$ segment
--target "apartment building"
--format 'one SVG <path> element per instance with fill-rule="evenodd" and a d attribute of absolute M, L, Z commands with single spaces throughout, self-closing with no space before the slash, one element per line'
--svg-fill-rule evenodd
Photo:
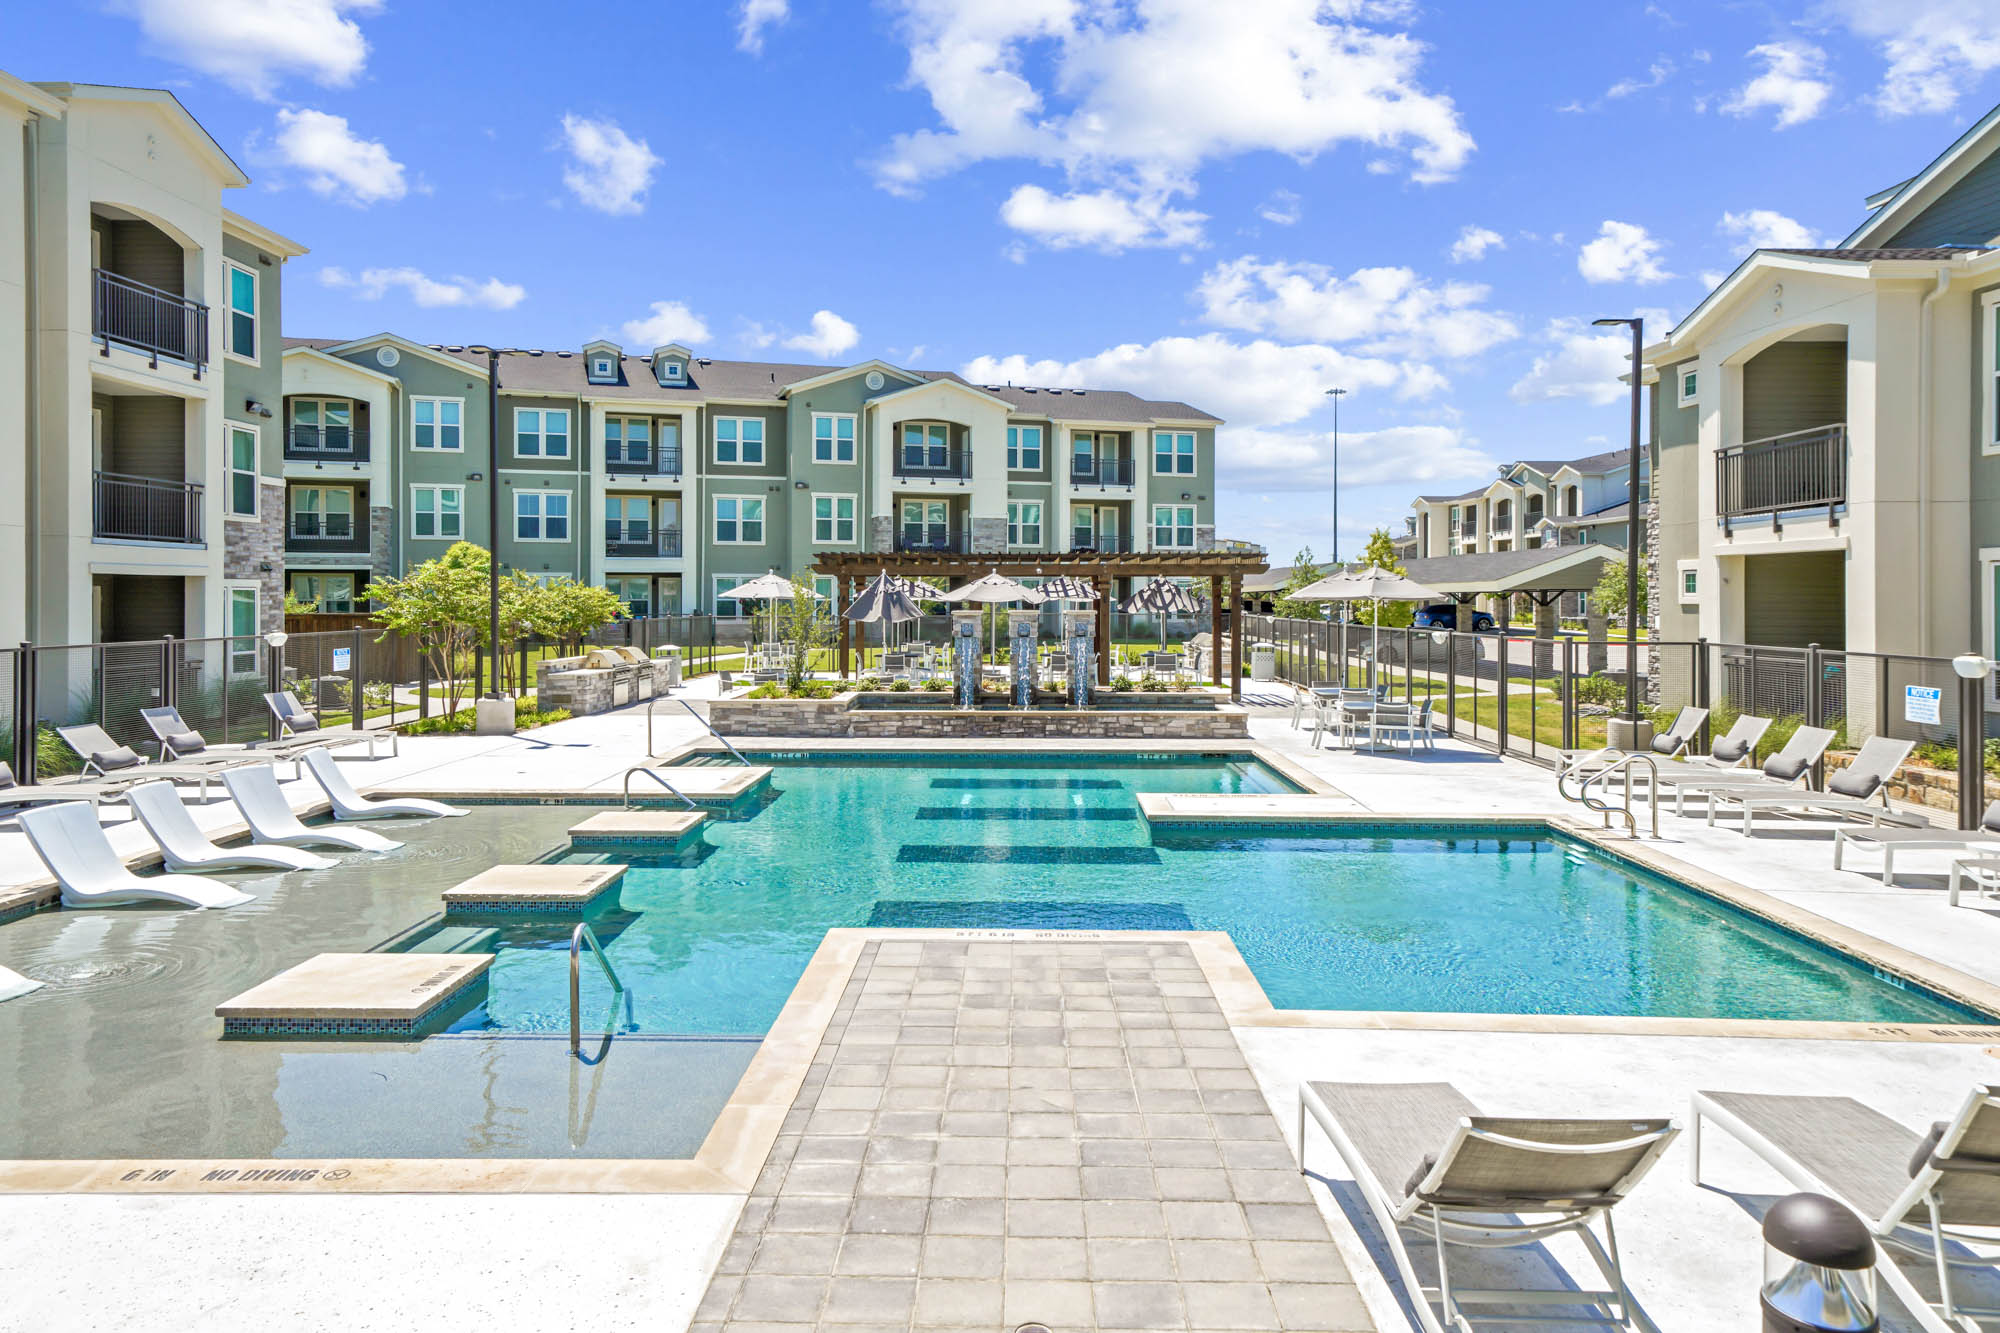
<path fill-rule="evenodd" d="M 1654 563 L 1656 631 L 1667 638 L 1937 655 L 2000 648 L 2000 417 L 2000 108 L 1995 108 L 1913 175 L 1867 198 L 1865 218 L 1835 248 L 1756 250 L 1663 339 L 1645 351 L 1660 496 Z"/>
<path fill-rule="evenodd" d="M 1501 464 L 1495 481 L 1458 495 L 1420 496 L 1413 501 L 1410 534 L 1415 539 L 1412 557 L 1427 559 L 1455 555 L 1599 543 L 1625 548 L 1628 536 L 1629 450 L 1615 450 L 1567 460 L 1528 460 Z M 1650 467 L 1642 458 L 1641 485 L 1642 504 L 1649 494 Z"/>
<path fill-rule="evenodd" d="M 1037 551 L 1195 549 L 1214 545 L 1215 417 L 1181 402 L 1144 400 L 1126 392 L 970 383 L 950 372 L 914 371 L 873 360 L 845 367 L 717 360 L 675 343 L 634 354 L 603 340 L 572 350 L 506 350 L 498 354 L 496 387 L 485 348 L 419 344 L 387 333 L 355 340 L 285 339 L 283 388 L 286 586 L 294 596 L 333 611 L 365 603 L 368 581 L 435 556 L 459 538 L 487 545 L 494 485 L 499 488 L 499 556 L 505 567 L 607 585 L 638 614 L 737 613 L 728 590 L 770 570 L 795 573 L 823 550 Z M 499 457 L 489 447 L 490 403 L 498 401 Z"/>
<path fill-rule="evenodd" d="M 0 583 L 0 639 L 68 643 L 250 633 L 276 623 L 278 576 L 267 531 L 278 501 L 275 407 L 280 394 L 281 267 L 304 248 L 227 209 L 224 194 L 249 179 L 170 92 L 72 83 L 28 83 L 0 73 L 0 171 L 26 206 L 0 211 L 0 472 L 15 482 L 0 489 L 0 561 L 19 573 Z"/>

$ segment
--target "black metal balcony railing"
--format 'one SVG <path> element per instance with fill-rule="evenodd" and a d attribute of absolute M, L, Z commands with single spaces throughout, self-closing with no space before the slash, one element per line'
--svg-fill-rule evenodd
<path fill-rule="evenodd" d="M 1130 459 L 1090 459 L 1072 458 L 1070 476 L 1073 484 L 1112 487 L 1130 487 L 1134 485 L 1134 462 Z"/>
<path fill-rule="evenodd" d="M 1131 535 L 1095 534 L 1076 532 L 1071 535 L 1070 550 L 1075 553 L 1099 553 L 1103 554 L 1130 553 L 1134 551 L 1134 539 Z"/>
<path fill-rule="evenodd" d="M 972 455 L 970 449 L 921 447 L 905 447 L 897 449 L 891 474 L 899 478 L 939 480 L 971 480 Z"/>
<path fill-rule="evenodd" d="M 291 461 L 324 462 L 367 462 L 370 458 L 369 430 L 365 427 L 328 425 L 292 424 L 285 438 L 284 459 Z"/>
<path fill-rule="evenodd" d="M 198 483 L 101 472 L 94 473 L 93 535 L 98 538 L 203 545 L 203 486 Z"/>
<path fill-rule="evenodd" d="M 207 364 L 209 310 L 206 305 L 100 268 L 93 270 L 92 336 L 102 343 L 105 356 L 114 342 L 148 353 L 155 368 L 162 356 L 191 365 L 198 377 Z"/>
<path fill-rule="evenodd" d="M 607 525 L 606 542 L 606 555 L 610 557 L 639 558 L 678 558 L 682 553 L 682 535 L 679 527 L 665 527 L 650 531 L 643 527 Z"/>
<path fill-rule="evenodd" d="M 1837 521 L 1835 510 L 1845 502 L 1847 440 L 1844 422 L 1749 442 L 1719 450 L 1716 455 L 1717 513 L 1727 534 L 1732 519 L 1770 515 L 1776 524 L 1784 511 L 1825 507 L 1829 522 Z"/>
<path fill-rule="evenodd" d="M 1495 513 L 1489 525 L 1490 532 L 1497 535 L 1511 533 L 1513 529 L 1513 518 L 1510 512 L 1501 511 Z"/>
<path fill-rule="evenodd" d="M 605 471 L 610 475 L 678 477 L 682 475 L 681 450 L 677 447 L 664 447 L 651 450 L 640 456 L 634 456 L 629 453 L 620 457 L 606 457 Z"/>
<path fill-rule="evenodd" d="M 1459 535 L 1464 539 L 1471 539 L 1476 537 L 1477 533 L 1476 523 L 1468 522 L 1462 522 L 1459 529 Z"/>
<path fill-rule="evenodd" d="M 897 531 L 896 548 L 898 552 L 936 552 L 965 554 L 971 551 L 969 535 L 965 532 L 953 531 L 937 525 L 905 526 Z"/>
<path fill-rule="evenodd" d="M 299 519 L 318 517 L 295 515 L 293 523 L 287 527 L 285 547 L 288 552 L 307 553 L 365 553 L 369 550 L 367 534 L 358 530 L 350 518 L 335 524 L 315 522 L 300 523 Z"/>

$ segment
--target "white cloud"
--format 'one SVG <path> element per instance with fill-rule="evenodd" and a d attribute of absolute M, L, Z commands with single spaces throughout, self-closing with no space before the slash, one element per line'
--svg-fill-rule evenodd
<path fill-rule="evenodd" d="M 1662 56 L 1652 62 L 1645 78 L 1629 77 L 1619 81 L 1606 90 L 1605 97 L 1612 100 L 1622 99 L 1635 93 L 1660 86 L 1676 71 L 1676 65 L 1672 60 Z"/>
<path fill-rule="evenodd" d="M 412 267 L 364 269 L 357 277 L 338 267 L 330 266 L 319 271 L 319 282 L 331 288 L 351 290 L 362 299 L 379 300 L 391 289 L 402 289 L 417 306 L 425 308 L 458 307 L 508 310 L 519 304 L 526 296 L 525 287 L 492 278 L 481 280 L 463 276 L 435 279 Z"/>
<path fill-rule="evenodd" d="M 1744 117 L 1766 106 L 1777 110 L 1776 127 L 1782 129 L 1809 121 L 1820 113 L 1832 92 L 1832 85 L 1826 76 L 1826 55 L 1822 49 L 1804 41 L 1771 42 L 1752 48 L 1748 56 L 1763 63 L 1764 71 L 1744 85 L 1722 104 L 1722 111 Z"/>
<path fill-rule="evenodd" d="M 1057 249 L 1086 245 L 1111 254 L 1130 247 L 1187 246 L 1199 243 L 1204 214 L 1167 207 L 1165 196 L 1127 197 L 1111 190 L 1054 195 L 1038 185 L 1020 185 L 1001 206 L 1000 217 L 1006 225 Z"/>
<path fill-rule="evenodd" d="M 1607 405 L 1629 394 L 1629 387 L 1618 379 L 1630 369 L 1630 334 L 1625 331 L 1599 332 L 1574 320 L 1554 320 L 1543 333 L 1548 350 L 1536 357 L 1528 373 L 1511 387 L 1510 396 L 1519 403 L 1579 398 L 1596 405 Z"/>
<path fill-rule="evenodd" d="M 1505 241 L 1499 233 L 1485 227 L 1469 224 L 1464 226 L 1451 248 L 1450 257 L 1454 263 L 1476 262 L 1483 259 L 1490 250 L 1506 248 Z"/>
<path fill-rule="evenodd" d="M 1294 225 L 1300 220 L 1302 213 L 1300 196 L 1292 191 L 1278 188 L 1258 210 L 1260 218 L 1275 224 L 1286 226 Z"/>
<path fill-rule="evenodd" d="M 1892 6 L 1877 0 L 1824 0 L 1814 17 L 1842 24 L 1857 36 L 1877 43 L 1888 65 L 1873 100 L 1882 114 L 1894 116 L 1950 111 L 1981 76 L 2000 66 L 2000 11 L 1988 0 L 1900 0 Z"/>
<path fill-rule="evenodd" d="M 284 162 L 307 172 L 307 184 L 317 193 L 357 207 L 402 198 L 407 192 L 404 166 L 393 158 L 383 143 L 361 138 L 352 131 L 346 118 L 311 109 L 282 109 L 277 112 L 278 130 L 273 143 Z"/>
<path fill-rule="evenodd" d="M 1718 223 L 1717 231 L 1749 249 L 1775 248 L 1786 249 L 1808 249 L 1821 247 L 1823 242 L 1805 225 L 1783 214 L 1767 209 L 1752 209 L 1741 212 L 1725 212 Z"/>
<path fill-rule="evenodd" d="M 661 300 L 650 303 L 648 315 L 623 322 L 621 330 L 626 344 L 647 349 L 675 342 L 691 345 L 700 345 L 711 337 L 710 329 L 702 318 L 682 302 Z"/>
<path fill-rule="evenodd" d="M 1629 281 L 1645 284 L 1665 281 L 1673 276 L 1660 264 L 1662 243 L 1650 235 L 1643 226 L 1614 220 L 1602 222 L 1598 236 L 1580 248 L 1578 258 L 1578 271 L 1588 281 L 1595 284 Z"/>
<path fill-rule="evenodd" d="M 1490 293 L 1485 285 L 1470 283 L 1431 284 L 1406 267 L 1361 268 L 1345 278 L 1316 263 L 1262 262 L 1253 256 L 1220 263 L 1203 277 L 1195 289 L 1208 323 L 1249 332 L 1328 343 L 1357 342 L 1361 351 L 1379 355 L 1469 357 L 1519 335 L 1518 329 L 1508 316 L 1479 307 Z"/>
<path fill-rule="evenodd" d="M 284 77 L 296 75 L 327 86 L 348 86 L 364 70 L 369 47 L 358 24 L 349 16 L 375 13 L 382 0 L 185 0 L 116 0 L 113 10 L 134 17 L 148 41 L 171 60 L 214 77 L 248 95 L 268 101 Z"/>
<path fill-rule="evenodd" d="M 789 0 L 742 0 L 739 9 L 738 48 L 753 55 L 762 54 L 765 28 L 782 24 L 789 19 Z"/>
<path fill-rule="evenodd" d="M 784 340 L 783 346 L 805 352 L 823 361 L 840 356 L 858 343 L 860 335 L 855 325 L 830 310 L 820 309 L 810 319 L 810 332 L 797 335 Z"/>
<path fill-rule="evenodd" d="M 1158 200 L 1196 192 L 1195 174 L 1209 161 L 1262 150 L 1305 160 L 1346 143 L 1401 156 L 1411 177 L 1427 183 L 1456 175 L 1475 146 L 1450 98 L 1425 89 L 1419 78 L 1425 46 L 1396 26 L 1413 12 L 1403 0 L 1262 0 L 1256 5 L 1193 4 L 1183 0 L 1134 0 L 1129 4 L 1079 4 L 1072 0 L 895 0 L 899 31 L 910 52 L 909 83 L 929 95 L 937 124 L 895 137 L 876 166 L 877 182 L 894 193 L 911 194 L 927 181 L 984 160 L 1028 160 L 1061 168 L 1075 193 L 1115 188 L 1122 198 Z"/>
<path fill-rule="evenodd" d="M 565 114 L 562 121 L 563 138 L 571 159 L 563 174 L 564 183 L 584 205 L 611 215 L 635 215 L 643 211 L 644 198 L 656 169 L 663 163 L 644 139 L 634 139 L 613 121 Z"/>

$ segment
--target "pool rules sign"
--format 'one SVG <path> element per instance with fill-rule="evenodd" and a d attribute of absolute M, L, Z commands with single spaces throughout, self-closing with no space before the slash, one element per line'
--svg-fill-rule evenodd
<path fill-rule="evenodd" d="M 1941 687 L 1911 685 L 1904 688 L 1904 713 L 1906 721 L 1923 724 L 1939 724 L 1941 720 L 1940 710 L 1943 691 Z"/>

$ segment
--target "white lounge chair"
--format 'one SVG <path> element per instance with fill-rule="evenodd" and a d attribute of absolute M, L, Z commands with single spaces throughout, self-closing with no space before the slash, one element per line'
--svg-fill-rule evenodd
<path fill-rule="evenodd" d="M 320 741 L 330 745 L 365 743 L 369 746 L 369 758 L 379 757 L 378 744 L 386 739 L 390 756 L 399 755 L 399 733 L 392 728 L 375 730 L 356 728 L 334 739 L 330 733 L 323 732 L 318 716 L 304 706 L 292 691 L 266 692 L 263 697 L 279 728 L 278 738 L 273 744 L 281 746 L 296 742 Z"/>
<path fill-rule="evenodd" d="M 221 882 L 196 875 L 172 874 L 144 878 L 125 867 L 88 804 L 73 802 L 22 812 L 18 820 L 35 850 L 60 883 L 62 902 L 69 907 L 153 901 L 177 903 L 197 908 L 229 908 L 253 901 L 253 897 Z"/>
<path fill-rule="evenodd" d="M 325 845 L 351 850 L 381 852 L 400 848 L 400 843 L 367 830 L 338 830 L 325 826 L 307 827 L 295 816 L 271 768 L 265 767 L 231 770 L 223 775 L 223 782 L 243 814 L 255 842 L 299 846 Z"/>
<path fill-rule="evenodd" d="M 400 816 L 462 816 L 469 812 L 437 801 L 420 798 L 366 798 L 360 795 L 339 769 L 332 756 L 324 751 L 313 751 L 303 756 L 303 764 L 329 797 L 337 820 L 360 820 Z"/>
<path fill-rule="evenodd" d="M 225 847 L 216 844 L 200 829 L 170 783 L 156 782 L 137 785 L 126 794 L 133 813 L 161 848 L 166 864 L 173 870 L 206 870 L 230 867 L 273 868 L 283 870 L 326 869 L 337 862 L 294 847 L 280 845 Z"/>
<path fill-rule="evenodd" d="M 39 990 L 45 983 L 22 975 L 0 965 L 0 1003 Z"/>
<path fill-rule="evenodd" d="M 1675 814 L 1682 814 L 1685 797 L 1690 794 L 1704 796 L 1713 811 L 1717 793 L 1741 790 L 1776 792 L 1791 789 L 1803 782 L 1830 744 L 1834 734 L 1830 729 L 1799 726 L 1783 747 L 1757 768 L 1717 771 L 1709 766 L 1677 763 L 1659 766 L 1659 783 L 1675 792 Z M 1650 781 L 1652 774 L 1642 769 L 1645 780 Z"/>
<path fill-rule="evenodd" d="M 1709 716 L 1709 709 L 1685 705 L 1680 708 L 1667 730 L 1655 736 L 1648 747 L 1650 753 L 1669 759 L 1681 757 Z M 1559 757 L 1565 776 L 1579 775 L 1611 765 L 1629 752 L 1621 749 L 1607 747 L 1588 751 L 1565 751 Z"/>
<path fill-rule="evenodd" d="M 190 726 L 175 707 L 141 708 L 140 713 L 158 741 L 161 762 L 176 762 L 206 756 L 241 757 L 252 754 L 296 762 L 297 754 L 308 749 L 337 746 L 356 738 L 336 736 L 330 733 L 316 733 L 273 742 L 261 742 L 254 745 L 211 745 L 199 731 Z"/>
<path fill-rule="evenodd" d="M 1834 869 L 1843 869 L 1844 854 L 1851 848 L 1879 849 L 1884 857 L 1879 877 L 1885 885 L 1893 882 L 1894 861 L 1898 851 L 1949 851 L 1964 854 L 1983 854 L 1968 859 L 1982 859 L 2000 852 L 2000 800 L 1987 805 L 1977 830 L 1955 830 L 1928 826 L 1844 828 L 1835 831 Z M 1958 874 L 1954 874 L 1951 904 L 1956 906 Z"/>
<path fill-rule="evenodd" d="M 1909 823 L 1916 817 L 1895 815 L 1888 806 L 1887 785 L 1915 745 L 1913 741 L 1874 736 L 1864 743 L 1851 765 L 1829 778 L 1824 793 L 1799 789 L 1771 792 L 1742 787 L 1711 790 L 1706 822 L 1712 826 L 1722 802 L 1734 802 L 1742 809 L 1744 835 L 1752 835 L 1754 814 L 1759 810 L 1789 810 L 1866 818 L 1877 827 L 1887 818 Z"/>
<path fill-rule="evenodd" d="M 1722 1129 L 1779 1172 L 1794 1189 L 1816 1192 L 1837 1200 L 1863 1220 L 1881 1244 L 1875 1271 L 1927 1333 L 1958 1333 L 1981 1326 L 1968 1316 L 2000 1314 L 2000 1309 L 1971 1309 L 1958 1303 L 1952 1280 L 1953 1268 L 1994 1268 L 2000 1259 L 2000 1115 L 2000 1087 L 1984 1086 L 1973 1089 L 1950 1121 L 1937 1121 L 1923 1135 L 1848 1097 L 1775 1095 L 1701 1091 L 1692 1094 L 1691 1177 L 1699 1185 L 1703 1121 Z M 1941 1291 L 1934 1304 L 1888 1251 L 1909 1255 L 1932 1272 Z"/>
<path fill-rule="evenodd" d="M 104 780 L 129 782 L 159 780 L 197 783 L 198 799 L 206 800 L 209 783 L 223 770 L 252 764 L 269 765 L 273 757 L 241 751 L 198 754 L 170 762 L 156 763 L 120 744 L 95 723 L 56 727 L 58 734 L 85 762 L 82 772 L 85 779 L 94 775 Z"/>
<path fill-rule="evenodd" d="M 1450 1084 L 1343 1084 L 1302 1084 L 1299 1132 L 1301 1173 L 1308 1116 L 1322 1128 L 1346 1164 L 1377 1223 L 1425 1333 L 1470 1330 L 1474 1323 L 1503 1322 L 1544 1327 L 1576 1323 L 1609 1324 L 1657 1333 L 1656 1325 L 1630 1300 L 1609 1211 L 1637 1185 L 1679 1131 L 1670 1119 L 1487 1118 Z M 1461 1287 L 1450 1279 L 1450 1247 L 1501 1249 L 1533 1245 L 1562 1234 L 1575 1234 L 1609 1285 L 1602 1289 L 1553 1288 L 1480 1290 Z M 1440 1284 L 1427 1288 L 1417 1280 L 1402 1233 L 1405 1228 L 1436 1244 Z M 1466 1307 L 1590 1308 L 1596 1317 L 1583 1320 L 1556 1314 L 1545 1320 L 1475 1314 Z M 1601 1219 L 1603 1241 L 1590 1228 Z"/>

